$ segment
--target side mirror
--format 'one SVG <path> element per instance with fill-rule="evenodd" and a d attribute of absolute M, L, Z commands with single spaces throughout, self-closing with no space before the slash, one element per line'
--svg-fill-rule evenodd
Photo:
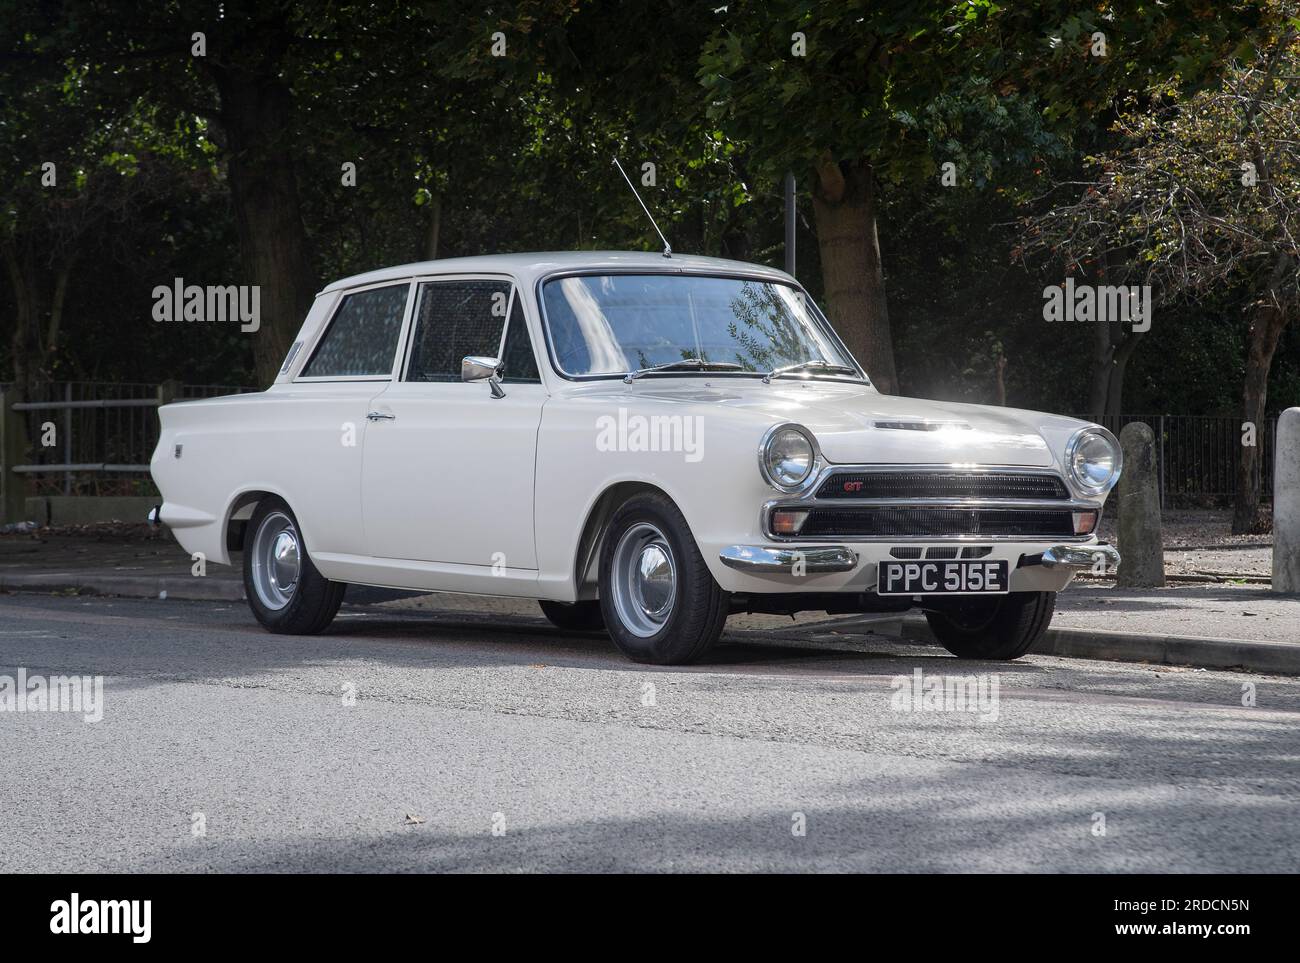
<path fill-rule="evenodd" d="M 488 380 L 493 398 L 499 398 L 504 397 L 505 393 L 501 386 L 499 375 L 500 369 L 500 362 L 497 358 L 482 356 L 468 356 L 463 358 L 461 371 L 462 381 L 467 382 L 472 382 Z"/>

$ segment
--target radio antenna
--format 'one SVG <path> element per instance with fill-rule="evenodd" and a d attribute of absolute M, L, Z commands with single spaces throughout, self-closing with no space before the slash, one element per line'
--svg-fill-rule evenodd
<path fill-rule="evenodd" d="M 672 258 L 672 252 L 669 243 L 642 199 L 616 156 L 612 160 L 618 168 L 655 230 L 664 244 L 663 257 Z"/>

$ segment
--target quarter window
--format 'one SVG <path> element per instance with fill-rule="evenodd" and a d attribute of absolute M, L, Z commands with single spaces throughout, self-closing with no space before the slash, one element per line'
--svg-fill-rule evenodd
<path fill-rule="evenodd" d="M 357 292 L 344 297 L 322 339 L 302 373 L 302 377 L 349 377 L 386 376 L 391 374 L 410 284 L 395 285 Z"/>
<path fill-rule="evenodd" d="M 511 311 L 504 347 L 502 380 L 507 383 L 540 383 L 540 377 L 522 308 L 521 298 L 516 294 Z"/>
<path fill-rule="evenodd" d="M 460 381 L 461 362 L 465 356 L 498 356 L 511 288 L 511 282 L 479 279 L 426 282 L 420 285 L 406 379 L 412 382 Z"/>

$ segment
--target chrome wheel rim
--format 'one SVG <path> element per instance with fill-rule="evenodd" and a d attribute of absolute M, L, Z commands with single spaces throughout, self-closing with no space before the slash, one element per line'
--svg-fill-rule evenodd
<path fill-rule="evenodd" d="M 662 531 L 649 522 L 641 522 L 632 526 L 621 536 L 614 550 L 611 566 L 611 587 L 614 607 L 623 626 L 634 635 L 644 638 L 658 634 L 670 618 L 676 603 L 677 568 L 672 549 Z"/>
<path fill-rule="evenodd" d="M 300 573 L 302 552 L 298 533 L 292 520 L 282 512 L 272 512 L 263 519 L 255 536 L 251 556 L 253 586 L 262 604 L 271 609 L 282 609 L 291 601 L 296 590 Z"/>

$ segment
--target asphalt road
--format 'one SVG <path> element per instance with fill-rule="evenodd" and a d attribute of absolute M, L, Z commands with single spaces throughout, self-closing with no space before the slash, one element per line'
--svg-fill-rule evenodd
<path fill-rule="evenodd" d="M 712 664 L 684 669 L 646 668 L 624 662 L 602 636 L 565 635 L 531 615 L 348 606 L 326 636 L 280 638 L 261 631 L 241 604 L 4 594 L 0 599 L 0 675 L 103 675 L 104 715 L 97 724 L 69 712 L 0 712 L 0 871 L 534 871 L 725 870 L 1294 872 L 1300 854 L 1300 680 L 1036 657 L 992 666 L 951 659 L 944 652 L 846 632 L 842 620 L 730 632 Z M 985 673 L 998 682 L 996 713 L 897 710 L 893 680 L 919 668 L 927 679 Z M 1253 684 L 1255 706 L 1243 707 L 1243 684 Z"/>

